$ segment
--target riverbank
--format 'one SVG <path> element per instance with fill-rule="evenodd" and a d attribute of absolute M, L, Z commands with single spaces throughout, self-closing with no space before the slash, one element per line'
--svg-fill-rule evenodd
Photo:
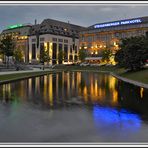
<path fill-rule="evenodd" d="M 130 83 L 141 87 L 148 88 L 148 68 L 135 72 L 127 72 L 124 68 L 120 68 L 115 66 L 103 66 L 99 67 L 87 66 L 82 67 L 78 66 L 58 66 L 53 69 L 56 69 L 66 70 L 69 71 L 67 70 L 78 71 L 85 71 L 102 72 L 109 73 L 115 77 L 119 79 L 128 83 Z"/>
<path fill-rule="evenodd" d="M 53 71 L 51 70 L 43 70 L 45 71 L 41 70 L 30 70 L 26 71 L 19 71 L 5 72 L 0 72 L 0 84 L 2 84 L 12 82 L 18 80 L 20 80 L 33 77 L 40 76 L 47 74 L 49 74 Z"/>
<path fill-rule="evenodd" d="M 7 83 L 13 81 L 24 79 L 28 78 L 33 77 L 39 76 L 51 73 L 59 71 L 64 71 L 62 70 L 69 71 L 85 71 L 90 72 L 88 71 L 97 72 L 102 72 L 109 73 L 115 77 L 126 82 L 136 85 L 141 87 L 148 88 L 148 68 L 137 72 L 126 72 L 126 70 L 122 68 L 119 68 L 115 66 L 103 66 L 99 67 L 87 66 L 82 67 L 80 66 L 69 66 L 62 65 L 58 66 L 57 66 L 52 69 L 44 70 L 39 70 L 21 71 L 4 72 L 0 72 L 0 84 Z"/>

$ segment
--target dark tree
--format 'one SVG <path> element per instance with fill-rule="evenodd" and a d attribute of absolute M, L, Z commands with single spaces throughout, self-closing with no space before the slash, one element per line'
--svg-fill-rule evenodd
<path fill-rule="evenodd" d="M 7 62 L 9 67 L 9 57 L 13 56 L 15 48 L 15 43 L 13 39 L 12 40 L 12 36 L 7 36 L 1 40 L 0 45 L 0 49 L 3 54 L 7 57 L 8 57 L 8 61 Z"/>
<path fill-rule="evenodd" d="M 138 70 L 142 68 L 145 64 L 147 59 L 148 59 L 148 38 L 146 36 L 143 36 L 139 37 L 134 37 L 123 39 L 122 40 L 122 41 L 119 47 L 120 47 L 119 52 L 118 50 L 115 56 L 116 63 L 117 61 L 119 65 L 125 67 L 125 68 L 133 71 L 134 70 Z"/>
<path fill-rule="evenodd" d="M 108 63 L 109 62 L 112 55 L 113 55 L 111 49 L 105 49 L 103 50 L 102 51 L 102 59 L 103 61 Z"/>
<path fill-rule="evenodd" d="M 63 64 L 62 63 L 64 59 L 64 53 L 61 49 L 58 54 L 58 60 L 59 64 Z"/>

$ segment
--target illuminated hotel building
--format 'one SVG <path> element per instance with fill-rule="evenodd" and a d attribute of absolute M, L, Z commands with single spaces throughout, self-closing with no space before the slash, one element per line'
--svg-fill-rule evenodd
<path fill-rule="evenodd" d="M 80 49 L 82 49 L 83 48 L 88 50 L 86 50 L 89 56 L 88 57 L 93 60 L 94 57 L 94 59 L 97 57 L 101 57 L 101 51 L 106 48 L 111 48 L 114 54 L 118 48 L 119 43 L 122 38 L 126 38 L 134 36 L 138 36 L 145 35 L 148 30 L 148 17 L 142 17 L 140 18 L 135 18 L 110 22 L 105 23 L 95 24 L 89 27 L 84 31 L 83 30 L 80 34 Z"/>
<path fill-rule="evenodd" d="M 32 25 L 30 24 L 16 24 L 18 25 L 13 25 L 6 28 L 8 29 L 3 30 L 0 36 L 1 39 L 11 35 L 16 42 L 16 48 L 21 49 L 23 53 L 24 57 L 23 56 L 24 62 L 28 62 L 29 61 L 28 54 L 29 56 L 29 52 L 28 48 L 29 50 L 28 46 L 29 48 L 28 35 L 30 34 L 30 30 Z"/>
<path fill-rule="evenodd" d="M 55 20 L 49 19 L 45 19 L 41 24 L 33 25 L 29 36 L 29 62 L 31 63 L 35 63 L 39 61 L 39 59 L 38 57 L 42 54 L 40 53 L 44 50 L 48 51 L 50 59 L 51 59 L 50 64 L 61 64 L 72 63 L 78 60 L 79 40 L 79 32 L 85 29 L 84 28 L 84 27 L 79 26 L 68 23 L 63 22 Z M 63 51 L 64 55 L 64 59 L 62 63 L 59 63 L 58 59 L 58 55 L 59 51 Z"/>

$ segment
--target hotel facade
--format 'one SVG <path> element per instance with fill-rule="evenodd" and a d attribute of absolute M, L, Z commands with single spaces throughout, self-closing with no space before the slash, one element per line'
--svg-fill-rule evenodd
<path fill-rule="evenodd" d="M 0 37 L 1 39 L 6 37 L 8 35 L 12 35 L 16 42 L 16 48 L 22 49 L 24 57 L 24 62 L 27 63 L 36 64 L 40 62 L 40 56 L 42 51 L 44 50 L 48 51 L 50 59 L 50 64 L 64 64 L 68 64 L 76 62 L 79 60 L 78 55 L 79 51 L 83 48 L 87 50 L 86 51 L 88 56 L 86 60 L 94 62 L 100 62 L 102 57 L 102 51 L 107 48 L 111 49 L 114 54 L 119 48 L 119 44 L 123 38 L 126 38 L 134 36 L 141 36 L 146 34 L 148 30 L 148 17 L 138 17 L 140 18 L 135 18 L 103 23 L 99 23 L 92 25 L 88 27 L 84 27 L 72 24 L 51 19 L 47 19 L 43 20 L 40 24 L 35 23 L 34 25 L 28 24 L 19 24 L 11 26 L 1 32 Z M 58 53 L 63 50 L 64 56 L 64 60 L 60 63 L 58 59 Z"/>
<path fill-rule="evenodd" d="M 131 37 L 138 36 L 146 35 L 146 33 L 148 30 L 148 17 L 142 17 L 138 18 L 135 18 L 123 20 L 115 21 L 111 22 L 101 23 L 95 24 L 89 27 L 85 30 L 80 33 L 80 49 L 85 48 L 88 54 L 88 59 L 93 61 L 93 59 L 95 59 L 94 62 L 98 57 L 98 62 L 101 57 L 102 50 L 109 48 L 110 49 L 115 53 L 118 49 L 119 48 L 119 44 L 123 38 L 127 38 Z"/>

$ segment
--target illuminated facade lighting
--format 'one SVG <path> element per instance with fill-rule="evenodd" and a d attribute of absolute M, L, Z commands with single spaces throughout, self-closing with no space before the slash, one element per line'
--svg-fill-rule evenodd
<path fill-rule="evenodd" d="M 7 27 L 7 29 L 13 29 L 18 28 L 24 26 L 21 24 L 15 24 L 17 25 L 12 25 Z"/>

